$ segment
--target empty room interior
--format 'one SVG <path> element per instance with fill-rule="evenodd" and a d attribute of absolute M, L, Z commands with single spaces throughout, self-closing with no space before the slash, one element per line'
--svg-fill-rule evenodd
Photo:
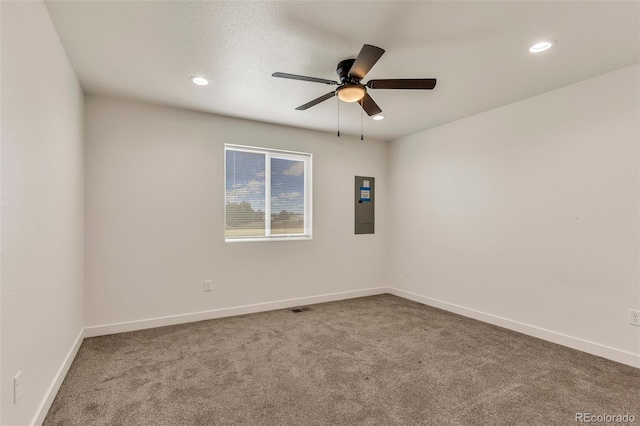
<path fill-rule="evenodd" d="M 495 425 L 632 424 L 640 421 L 640 3 L 636 1 L 427 1 L 301 2 L 4 0 L 0 2 L 0 323 L 0 425 L 419 425 Z"/>

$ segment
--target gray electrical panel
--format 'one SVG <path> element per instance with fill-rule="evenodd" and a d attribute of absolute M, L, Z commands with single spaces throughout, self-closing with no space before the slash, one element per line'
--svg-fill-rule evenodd
<path fill-rule="evenodd" d="M 367 177 L 355 176 L 355 234 L 374 234 L 375 180 L 373 177 Z"/>

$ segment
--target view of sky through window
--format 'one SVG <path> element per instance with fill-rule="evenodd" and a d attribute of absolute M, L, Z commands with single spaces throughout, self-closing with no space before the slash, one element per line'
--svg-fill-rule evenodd
<path fill-rule="evenodd" d="M 265 154 L 230 150 L 226 152 L 226 203 L 236 203 L 249 202 L 253 210 L 265 212 Z"/>
<path fill-rule="evenodd" d="M 273 158 L 271 161 L 271 207 L 272 213 L 278 213 L 284 210 L 290 213 L 295 213 L 300 214 L 304 213 L 304 163 L 301 161 L 295 161 L 284 159 Z"/>

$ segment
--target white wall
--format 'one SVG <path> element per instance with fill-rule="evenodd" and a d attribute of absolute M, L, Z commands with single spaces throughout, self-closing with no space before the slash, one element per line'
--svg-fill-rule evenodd
<path fill-rule="evenodd" d="M 3 1 L 1 17 L 1 95 L 1 240 L 1 333 L 2 339 L 0 380 L 2 412 L 0 420 L 1 425 L 24 425 L 35 421 L 43 406 L 45 413 L 51 401 L 46 399 L 59 381 L 61 368 L 73 352 L 83 327 L 83 217 L 84 213 L 83 166 L 83 94 L 42 2 L 17 2 Z M 22 373 L 22 399 L 13 405 L 12 377 L 19 369 Z"/>
<path fill-rule="evenodd" d="M 390 239 L 389 282 L 410 297 L 442 307 L 640 366 L 640 328 L 628 324 L 628 308 L 640 309 L 639 250 L 639 160 L 640 66 L 636 65 L 392 142 L 389 148 L 389 207 L 389 230 Z M 404 268 L 411 268 L 411 277 L 405 277 Z"/>
<path fill-rule="evenodd" d="M 89 96 L 85 98 L 86 130 L 86 267 L 85 310 L 86 326 L 91 327 L 299 298 L 385 286 L 385 224 L 386 145 L 381 142 L 333 135 L 103 97 Z M 224 143 L 242 144 L 313 153 L 313 241 L 224 243 Z M 375 176 L 377 186 L 377 226 L 375 235 L 354 235 L 353 185 L 355 175 Z M 213 279 L 214 291 L 205 293 L 202 289 L 204 279 Z M 151 322 L 144 326 L 163 324 Z"/>

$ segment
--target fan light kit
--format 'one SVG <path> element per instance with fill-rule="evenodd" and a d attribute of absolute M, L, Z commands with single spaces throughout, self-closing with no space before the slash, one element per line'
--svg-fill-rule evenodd
<path fill-rule="evenodd" d="M 377 115 L 376 115 L 372 117 L 372 119 L 377 121 L 382 120 L 386 117 L 385 116 L 381 114 Z"/>
<path fill-rule="evenodd" d="M 194 76 L 189 79 L 193 82 L 191 83 L 193 83 L 200 86 L 206 86 L 212 83 L 211 82 L 211 81 L 203 77 L 195 76 Z"/>
<path fill-rule="evenodd" d="M 354 102 L 359 101 L 365 96 L 366 92 L 363 86 L 355 85 L 344 85 L 336 90 L 336 93 L 339 99 L 345 102 L 349 102 L 350 103 Z"/>
<path fill-rule="evenodd" d="M 336 71 L 341 82 L 332 80 L 277 72 L 272 74 L 273 77 L 292 79 L 338 86 L 337 89 L 296 108 L 296 110 L 305 110 L 336 96 L 343 102 L 357 102 L 369 116 L 385 117 L 379 115 L 382 111 L 369 95 L 366 89 L 397 89 L 430 90 L 434 88 L 437 80 L 432 78 L 412 79 L 392 79 L 370 80 L 365 84 L 360 82 L 381 57 L 385 50 L 375 46 L 365 44 L 362 48 L 356 59 L 347 59 L 338 63 Z"/>
<path fill-rule="evenodd" d="M 530 47 L 529 51 L 533 53 L 539 53 L 547 50 L 554 46 L 557 42 L 554 40 L 546 40 L 537 43 Z"/>

